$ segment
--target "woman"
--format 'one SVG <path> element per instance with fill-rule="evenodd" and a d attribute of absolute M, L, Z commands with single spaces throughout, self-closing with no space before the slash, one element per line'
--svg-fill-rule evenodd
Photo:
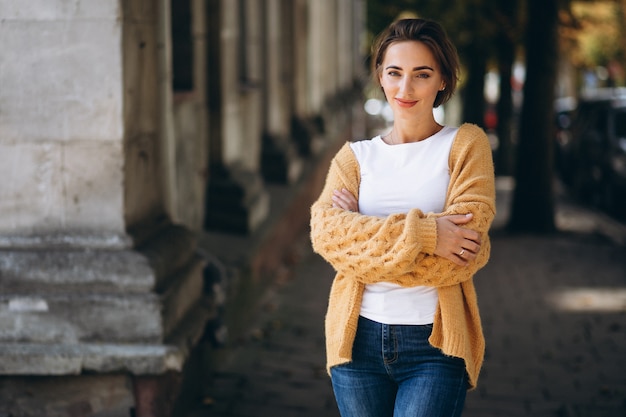
<path fill-rule="evenodd" d="M 459 66 L 456 51 L 439 24 L 424 19 L 404 19 L 393 23 L 379 38 L 373 50 L 373 71 L 394 113 L 393 129 L 386 135 L 344 145 L 332 161 L 323 191 L 311 209 L 311 237 L 314 250 L 331 263 L 337 273 L 331 289 L 326 320 L 327 365 L 340 412 L 343 417 L 460 416 L 467 389 L 475 388 L 484 353 L 484 342 L 472 276 L 488 261 L 490 246 L 487 233 L 495 214 L 494 174 L 489 142 L 483 130 L 469 123 L 457 128 L 437 124 L 432 109 L 444 103 L 454 94 Z"/>

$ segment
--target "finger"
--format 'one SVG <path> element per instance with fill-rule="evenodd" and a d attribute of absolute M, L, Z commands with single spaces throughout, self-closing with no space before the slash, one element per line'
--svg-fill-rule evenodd
<path fill-rule="evenodd" d="M 458 258 L 465 262 L 466 267 L 469 263 L 474 261 L 477 257 L 478 253 L 465 249 L 463 253 L 461 255 L 460 253 L 456 255 Z"/>
<path fill-rule="evenodd" d="M 350 209 L 349 204 L 344 201 L 341 199 L 335 196 L 332 197 L 333 203 L 333 207 L 338 208 L 340 208 L 344 210 L 348 210 Z"/>
<path fill-rule="evenodd" d="M 457 255 L 459 258 L 463 260 L 467 264 L 475 259 L 476 259 L 477 255 L 474 253 L 470 251 L 466 250 L 463 254 L 464 255 Z"/>
<path fill-rule="evenodd" d="M 333 196 L 343 201 L 348 202 L 349 200 L 348 194 L 341 190 L 334 190 L 333 194 L 335 195 Z"/>
<path fill-rule="evenodd" d="M 473 242 L 468 242 L 466 246 L 465 244 L 465 249 L 469 252 L 476 255 L 480 250 L 480 245 Z"/>
<path fill-rule="evenodd" d="M 332 197 L 333 203 L 333 207 L 340 208 L 347 211 L 358 212 L 358 203 L 356 203 L 356 200 L 352 201 L 348 197 L 348 196 L 338 193 Z"/>
<path fill-rule="evenodd" d="M 462 214 L 446 216 L 448 219 L 456 225 L 463 224 L 465 224 L 471 221 L 473 217 L 473 213 L 469 213 L 465 214 Z"/>
<path fill-rule="evenodd" d="M 341 195 L 344 200 L 352 203 L 356 203 L 357 199 L 356 198 L 352 193 L 345 189 L 341 189 L 343 190 L 339 191 L 339 195 Z"/>
<path fill-rule="evenodd" d="M 337 190 L 336 189 L 334 193 L 337 198 L 342 201 L 344 208 L 353 211 L 358 211 L 358 202 L 355 196 L 351 193 L 345 189 L 340 190 L 342 191 Z"/>
<path fill-rule="evenodd" d="M 447 259 L 449 259 L 456 264 L 461 266 L 465 266 L 468 264 L 467 260 L 457 254 L 453 254 L 452 256 Z"/>
<path fill-rule="evenodd" d="M 466 266 L 472 261 L 476 259 L 479 248 L 479 246 L 474 244 L 469 243 L 467 247 L 463 247 L 454 254 L 457 259 L 462 262 L 454 262 L 458 264 Z"/>
<path fill-rule="evenodd" d="M 463 243 L 462 247 L 466 247 L 469 249 L 476 245 L 480 245 L 481 243 L 481 237 L 480 233 L 477 232 L 472 230 L 466 229 L 462 230 L 464 231 L 463 235 L 464 241 L 469 243 L 469 247 L 464 244 Z"/>
<path fill-rule="evenodd" d="M 333 193 L 332 199 L 335 201 L 339 202 L 346 203 L 346 199 L 344 195 L 341 191 L 337 190 L 336 189 Z"/>

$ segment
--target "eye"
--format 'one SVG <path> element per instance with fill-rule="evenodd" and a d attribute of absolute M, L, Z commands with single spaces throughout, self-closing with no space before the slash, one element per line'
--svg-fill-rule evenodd
<path fill-rule="evenodd" d="M 430 78 L 431 75 L 427 73 L 420 73 L 416 75 L 416 79 L 417 78 L 425 79 Z"/>
<path fill-rule="evenodd" d="M 400 73 L 397 71 L 390 71 L 389 70 L 388 75 L 393 77 L 400 76 Z"/>

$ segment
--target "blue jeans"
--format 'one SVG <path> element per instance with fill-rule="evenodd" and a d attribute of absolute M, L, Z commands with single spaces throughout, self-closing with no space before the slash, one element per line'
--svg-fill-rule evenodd
<path fill-rule="evenodd" d="M 353 362 L 331 368 L 331 376 L 333 388 L 339 409 L 342 417 L 459 417 L 463 409 L 468 383 L 464 361 L 459 358 L 446 356 L 438 349 L 431 346 L 428 341 L 432 329 L 432 325 L 389 325 L 378 323 L 360 316 L 352 354 Z"/>

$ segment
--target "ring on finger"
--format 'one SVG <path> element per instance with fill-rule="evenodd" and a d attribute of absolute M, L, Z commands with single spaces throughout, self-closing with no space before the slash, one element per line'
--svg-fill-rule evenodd
<path fill-rule="evenodd" d="M 462 249 L 459 253 L 458 255 L 461 256 L 463 256 L 464 252 L 465 254 L 465 249 Z"/>

